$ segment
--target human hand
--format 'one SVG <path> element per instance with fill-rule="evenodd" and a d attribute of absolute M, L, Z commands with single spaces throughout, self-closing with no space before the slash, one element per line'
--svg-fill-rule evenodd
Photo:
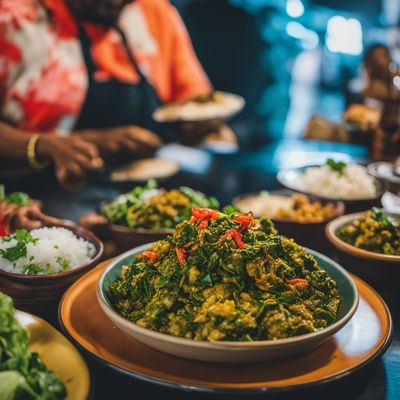
<path fill-rule="evenodd" d="M 148 156 L 153 154 L 162 144 L 162 142 L 156 134 L 146 129 L 135 126 L 125 126 L 102 130 L 91 130 L 76 132 L 79 137 L 96 145 L 102 154 L 107 155 L 111 155 L 123 152 L 131 153 L 140 156 Z"/>
<path fill-rule="evenodd" d="M 57 178 L 61 185 L 68 189 L 74 189 L 80 185 L 84 180 L 88 173 L 100 170 L 104 164 L 103 160 L 100 158 L 97 147 L 77 137 L 69 137 L 65 138 L 53 136 L 42 135 L 37 144 L 37 151 L 38 157 L 44 160 L 49 160 L 53 162 Z"/>

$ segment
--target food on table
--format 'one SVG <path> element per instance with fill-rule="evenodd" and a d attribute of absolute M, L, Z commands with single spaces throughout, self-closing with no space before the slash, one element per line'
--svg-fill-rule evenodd
<path fill-rule="evenodd" d="M 400 225 L 399 220 L 397 220 L 383 210 L 378 208 L 373 208 L 366 212 L 359 218 L 344 226 L 336 231 L 337 237 L 347 243 L 359 248 L 378 253 L 389 255 L 400 255 Z"/>
<path fill-rule="evenodd" d="M 294 194 L 290 196 L 278 195 L 271 195 L 267 192 L 260 192 L 259 194 L 248 196 L 236 201 L 235 205 L 243 211 L 247 212 L 252 211 L 257 216 L 265 216 L 271 218 L 283 219 L 306 223 L 321 222 L 334 215 L 336 211 L 335 204 L 329 203 L 324 205 L 317 201 L 310 201 L 307 196 L 300 194 Z"/>
<path fill-rule="evenodd" d="M 242 97 L 235 95 L 218 91 L 215 91 L 208 94 L 202 95 L 183 103 L 175 103 L 161 107 L 154 113 L 155 120 L 160 122 L 167 121 L 193 121 L 227 117 L 241 110 L 244 104 L 244 101 Z"/>
<path fill-rule="evenodd" d="M 29 195 L 23 192 L 14 192 L 7 195 L 6 194 L 4 185 L 0 185 L 0 202 L 3 201 L 10 204 L 15 204 L 19 206 L 23 206 L 27 205 L 32 202 L 32 200 Z"/>
<path fill-rule="evenodd" d="M 33 275 L 54 274 L 78 267 L 86 263 L 92 259 L 96 251 L 95 246 L 90 242 L 82 238 L 78 237 L 71 231 L 67 229 L 59 227 L 43 227 L 29 232 L 23 229 L 19 229 L 14 233 L 0 239 L 0 269 L 8 272 L 22 274 Z"/>
<path fill-rule="evenodd" d="M 368 199 L 376 197 L 377 191 L 373 177 L 368 174 L 366 168 L 360 165 L 354 164 L 347 164 L 341 161 L 337 162 L 330 158 L 325 165 L 314 167 L 307 167 L 300 179 L 300 189 L 313 194 L 332 198 L 349 200 L 356 199 Z"/>
<path fill-rule="evenodd" d="M 6 400 L 56 400 L 66 398 L 66 388 L 54 372 L 50 371 L 42 361 L 37 353 L 28 352 L 29 333 L 21 327 L 16 318 L 11 298 L 0 291 L 0 398 Z"/>
<path fill-rule="evenodd" d="M 255 219 L 251 213 L 234 212 L 228 215 L 209 208 L 193 208 L 191 220 L 182 222 L 167 239 L 154 243 L 150 249 L 142 252 L 131 264 L 123 267 L 121 276 L 110 284 L 110 297 L 114 307 L 120 315 L 142 327 L 175 336 L 197 340 L 218 341 L 247 341 L 286 338 L 321 330 L 335 321 L 341 300 L 336 283 L 318 264 L 316 260 L 292 240 L 278 234 L 268 218 Z"/>
<path fill-rule="evenodd" d="M 373 129 L 377 127 L 381 117 L 381 113 L 378 109 L 367 106 L 363 104 L 351 104 L 348 108 L 344 114 L 345 121 L 349 123 L 357 126 L 363 130 Z"/>
<path fill-rule="evenodd" d="M 129 180 L 144 181 L 151 179 L 158 179 L 171 176 L 179 170 L 179 166 L 176 162 L 169 160 L 154 158 L 149 159 L 144 159 L 135 161 L 114 170 L 110 175 L 110 179 L 113 181 L 125 181 Z"/>
<path fill-rule="evenodd" d="M 102 213 L 107 219 L 111 223 L 124 226 L 131 228 L 156 229 L 169 229 L 174 228 L 177 224 L 186 219 L 190 218 L 192 207 L 207 207 L 218 208 L 219 204 L 215 198 L 206 196 L 200 192 L 187 187 L 182 187 L 168 191 L 161 189 L 157 189 L 157 185 L 155 181 L 150 181 L 143 187 L 136 187 L 128 193 L 119 196 L 114 200 L 107 204 L 102 209 Z"/>

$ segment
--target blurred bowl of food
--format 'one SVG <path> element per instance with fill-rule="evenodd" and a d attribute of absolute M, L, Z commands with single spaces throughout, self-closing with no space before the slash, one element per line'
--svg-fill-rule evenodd
<path fill-rule="evenodd" d="M 339 259 L 344 266 L 365 279 L 375 286 L 390 286 L 397 285 L 397 279 L 393 278 L 400 278 L 400 215 L 386 212 L 382 209 L 378 208 L 373 208 L 365 212 L 355 213 L 340 217 L 330 222 L 326 228 L 326 234 L 328 239 L 337 250 Z"/>
<path fill-rule="evenodd" d="M 189 124 L 195 124 L 199 123 L 203 124 L 222 123 L 230 120 L 242 110 L 245 104 L 243 97 L 233 94 L 219 91 L 215 91 L 210 93 L 196 97 L 188 101 L 181 103 L 173 103 L 161 106 L 153 112 L 153 119 L 160 124 L 173 127 L 184 123 Z"/>
<path fill-rule="evenodd" d="M 176 225 L 186 219 L 190 218 L 192 207 L 201 207 L 218 208 L 218 201 L 212 197 L 208 197 L 202 193 L 187 187 L 181 187 L 167 191 L 158 187 L 155 181 L 151 180 L 144 186 L 137 186 L 127 193 L 121 195 L 110 201 L 101 203 L 99 207 L 100 214 L 105 217 L 108 222 L 108 228 L 111 238 L 117 247 L 119 251 L 125 251 L 137 246 L 162 239 L 172 232 Z"/>
<path fill-rule="evenodd" d="M 385 184 L 386 190 L 400 197 L 400 157 L 396 163 L 384 162 L 378 162 L 372 163 L 368 165 L 368 172 L 373 176 L 377 178 L 382 180 Z"/>
<path fill-rule="evenodd" d="M 279 233 L 288 237 L 292 238 L 301 245 L 321 251 L 330 247 L 330 244 L 325 235 L 325 228 L 326 224 L 344 213 L 344 206 L 343 202 L 335 200 L 320 200 L 314 196 L 308 196 L 284 189 L 268 192 L 263 192 L 246 194 L 236 197 L 233 201 L 233 205 L 244 212 L 252 212 L 255 217 L 266 216 L 272 220 Z"/>
<path fill-rule="evenodd" d="M 62 226 L 48 226 L 33 230 L 29 232 L 23 229 L 18 230 L 6 237 L 0 238 L 0 290 L 12 297 L 16 306 L 22 310 L 45 316 L 56 311 L 58 301 L 69 286 L 81 276 L 99 263 L 103 253 L 103 244 L 96 236 L 86 229 L 75 225 L 66 224 Z"/>
<path fill-rule="evenodd" d="M 331 201 L 336 200 L 344 202 L 346 212 L 351 212 L 362 211 L 377 206 L 381 206 L 381 199 L 385 191 L 384 183 L 379 179 L 368 174 L 367 168 L 358 164 L 347 164 L 341 161 L 335 161 L 329 158 L 325 165 L 312 166 L 283 170 L 277 174 L 277 178 L 280 184 L 291 190 L 309 195 L 313 195 L 319 199 Z"/>

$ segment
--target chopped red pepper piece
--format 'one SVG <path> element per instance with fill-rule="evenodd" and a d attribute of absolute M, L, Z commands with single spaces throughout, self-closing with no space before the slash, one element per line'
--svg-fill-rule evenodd
<path fill-rule="evenodd" d="M 289 284 L 301 287 L 304 287 L 308 285 L 308 281 L 305 279 L 300 278 L 296 278 L 294 279 L 288 280 L 287 283 L 289 283 Z"/>
<path fill-rule="evenodd" d="M 156 260 L 158 258 L 158 254 L 152 251 L 145 251 L 141 254 L 145 257 L 152 260 Z"/>
<path fill-rule="evenodd" d="M 234 239 L 237 246 L 242 249 L 246 248 L 246 244 L 243 242 L 241 233 L 234 229 L 232 229 L 226 231 L 223 237 L 225 239 Z"/>
<path fill-rule="evenodd" d="M 218 218 L 219 212 L 216 210 L 208 208 L 203 208 L 193 207 L 192 210 L 192 217 L 200 221 L 205 220 L 209 221 Z"/>
<path fill-rule="evenodd" d="M 178 261 L 181 266 L 183 266 L 187 265 L 186 258 L 185 259 L 186 252 L 183 248 L 175 247 L 175 250 L 177 255 Z"/>
<path fill-rule="evenodd" d="M 250 213 L 247 214 L 239 212 L 234 219 L 234 221 L 240 224 L 240 231 L 242 231 L 249 228 L 253 225 L 254 219 L 252 214 Z"/>
<path fill-rule="evenodd" d="M 199 229 L 204 229 L 208 227 L 209 222 L 207 220 L 204 220 L 200 221 L 199 225 Z"/>
<path fill-rule="evenodd" d="M 197 221 L 195 217 L 192 216 L 189 220 L 189 222 L 188 220 L 189 224 L 193 224 L 191 225 L 195 224 L 196 220 Z"/>

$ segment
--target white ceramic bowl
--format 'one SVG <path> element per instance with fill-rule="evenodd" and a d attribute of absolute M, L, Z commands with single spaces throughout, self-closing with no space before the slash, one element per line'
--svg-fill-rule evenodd
<path fill-rule="evenodd" d="M 115 325 L 129 336 L 153 348 L 172 355 L 195 360 L 215 362 L 240 362 L 263 361 L 290 356 L 310 351 L 323 343 L 347 324 L 356 311 L 358 304 L 358 293 L 355 285 L 348 273 L 340 266 L 332 260 L 312 250 L 308 250 L 318 261 L 321 267 L 325 269 L 332 278 L 337 282 L 342 301 L 337 322 L 320 331 L 285 339 L 256 341 L 252 342 L 195 341 L 191 339 L 181 338 L 143 328 L 120 316 L 113 308 L 109 299 L 109 285 L 119 276 L 123 265 L 129 265 L 139 253 L 152 246 L 148 244 L 131 250 L 123 254 L 111 263 L 103 272 L 97 285 L 97 295 L 102 309 Z"/>

